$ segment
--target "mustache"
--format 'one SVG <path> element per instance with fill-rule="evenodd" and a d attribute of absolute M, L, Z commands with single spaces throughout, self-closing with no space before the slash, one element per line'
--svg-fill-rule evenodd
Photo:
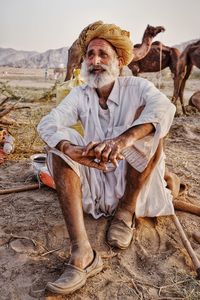
<path fill-rule="evenodd" d="M 88 71 L 91 73 L 93 73 L 93 72 L 98 70 L 103 71 L 107 71 L 108 70 L 108 66 L 103 64 L 99 64 L 97 65 L 92 65 L 88 67 Z"/>

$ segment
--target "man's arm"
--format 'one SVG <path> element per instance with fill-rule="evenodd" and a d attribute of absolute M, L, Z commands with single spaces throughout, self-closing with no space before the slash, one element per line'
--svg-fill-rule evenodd
<path fill-rule="evenodd" d="M 51 147 L 55 147 L 61 140 L 69 138 L 66 134 L 66 129 L 77 122 L 78 118 L 78 106 L 79 96 L 78 92 L 76 88 L 74 88 L 67 97 L 64 98 L 62 102 L 47 115 L 43 117 L 37 127 L 38 132 L 43 141 L 49 146 Z"/>
<path fill-rule="evenodd" d="M 110 161 L 111 162 L 116 166 L 118 165 L 118 160 L 123 159 L 122 151 L 127 148 L 133 146 L 134 142 L 146 136 L 155 131 L 155 128 L 153 124 L 149 123 L 145 124 L 143 124 L 134 126 L 130 128 L 118 137 L 100 142 L 90 142 L 86 147 L 84 153 L 83 151 L 83 156 L 87 156 L 89 152 L 89 151 L 93 150 L 96 158 L 106 164 Z"/>
<path fill-rule="evenodd" d="M 83 157 L 83 152 L 85 149 L 85 147 L 76 145 L 73 144 L 68 141 L 64 140 L 61 140 L 56 146 L 57 149 L 63 153 L 68 156 L 73 160 L 79 163 L 88 167 L 94 168 L 105 171 L 106 169 L 106 165 L 105 163 L 101 161 L 97 161 L 96 158 L 94 151 L 92 149 L 88 151 L 87 155 L 84 155 Z"/>
<path fill-rule="evenodd" d="M 137 141 L 154 132 L 159 133 L 155 135 L 158 140 L 166 135 L 172 123 L 175 111 L 175 107 L 166 96 L 159 91 L 153 84 L 149 82 L 144 80 L 138 82 L 142 85 L 138 86 L 137 93 L 135 93 L 135 88 L 134 86 L 133 94 L 135 97 L 140 99 L 140 103 L 141 105 L 135 115 L 135 119 L 132 127 L 127 130 L 119 136 L 102 142 L 92 142 L 87 145 L 86 150 L 83 154 L 87 154 L 87 150 L 93 149 L 97 158 L 105 162 L 111 161 L 115 165 L 117 165 L 117 160 L 123 158 L 121 153 L 127 148 L 131 146 Z"/>

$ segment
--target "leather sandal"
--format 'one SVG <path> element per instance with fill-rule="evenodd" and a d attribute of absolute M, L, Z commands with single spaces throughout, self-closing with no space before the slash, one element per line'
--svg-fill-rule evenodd
<path fill-rule="evenodd" d="M 108 230 L 107 235 L 107 242 L 108 242 L 110 246 L 119 248 L 120 249 L 125 249 L 129 246 L 131 242 L 133 237 L 133 233 L 135 228 L 135 216 L 134 214 L 132 224 L 130 227 L 123 219 L 115 217 L 114 217 Z"/>
<path fill-rule="evenodd" d="M 94 258 L 91 264 L 84 269 L 82 269 L 76 266 L 68 263 L 66 269 L 59 279 L 52 283 L 53 282 L 48 282 L 46 288 L 47 290 L 60 294 L 69 294 L 79 289 L 83 286 L 85 285 L 87 278 L 91 277 L 95 275 L 100 272 L 103 268 L 103 264 L 102 260 L 100 256 L 97 252 L 93 250 L 94 252 Z"/>

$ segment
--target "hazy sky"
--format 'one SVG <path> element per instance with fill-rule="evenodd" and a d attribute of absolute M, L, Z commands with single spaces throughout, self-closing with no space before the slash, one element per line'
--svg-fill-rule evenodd
<path fill-rule="evenodd" d="M 0 47 L 8 47 L 20 50 L 34 50 L 42 52 L 51 49 L 55 49 L 66 46 L 70 46 L 77 37 L 82 29 L 90 23 L 99 20 L 109 23 L 114 23 L 125 29 L 130 31 L 133 42 L 138 43 L 141 41 L 142 35 L 148 23 L 154 26 L 162 25 L 166 28 L 166 32 L 158 35 L 156 39 L 170 46 L 193 39 L 200 39 L 200 0 L 97 0 L 6 0 L 0 0 Z"/>

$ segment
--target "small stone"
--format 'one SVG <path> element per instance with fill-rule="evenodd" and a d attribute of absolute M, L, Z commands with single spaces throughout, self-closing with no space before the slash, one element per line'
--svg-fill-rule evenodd
<path fill-rule="evenodd" d="M 11 242 L 10 241 L 10 246 L 15 252 L 20 253 L 29 253 L 29 254 L 34 252 L 34 246 L 32 242 L 27 240 L 23 240 L 17 239 L 15 240 Z"/>

